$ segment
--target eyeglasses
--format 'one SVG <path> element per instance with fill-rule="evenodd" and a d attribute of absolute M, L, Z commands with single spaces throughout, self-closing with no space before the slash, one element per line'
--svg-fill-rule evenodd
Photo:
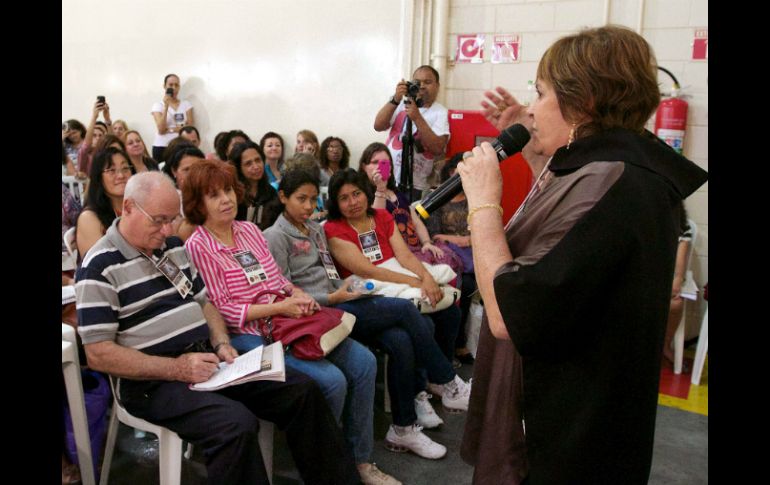
<path fill-rule="evenodd" d="M 364 165 L 377 164 L 381 162 L 384 163 L 390 163 L 390 160 L 386 159 L 381 159 L 379 160 L 372 160 L 366 161 L 365 160 Z"/>
<path fill-rule="evenodd" d="M 182 215 L 178 214 L 172 218 L 165 217 L 159 216 L 151 216 L 134 200 L 133 202 L 140 211 L 150 220 L 153 225 L 158 227 L 163 226 L 170 224 L 175 224 L 182 220 Z"/>
<path fill-rule="evenodd" d="M 117 176 L 118 173 L 125 175 L 131 175 L 132 173 L 132 168 L 130 167 L 122 167 L 118 169 L 114 168 L 112 168 L 103 170 L 103 173 L 108 175 L 113 178 Z"/>

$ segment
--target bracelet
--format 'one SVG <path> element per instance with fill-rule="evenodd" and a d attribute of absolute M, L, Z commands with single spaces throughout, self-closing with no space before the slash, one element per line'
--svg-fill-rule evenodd
<path fill-rule="evenodd" d="M 214 346 L 214 352 L 217 353 L 222 346 L 225 345 L 230 345 L 230 342 L 222 342 Z"/>
<path fill-rule="evenodd" d="M 479 210 L 483 209 L 490 208 L 496 209 L 499 213 L 502 218 L 503 212 L 503 208 L 498 204 L 493 204 L 483 204 L 475 207 L 470 210 L 467 217 L 467 223 L 470 228 L 471 220 L 472 216 Z"/>
<path fill-rule="evenodd" d="M 386 193 L 384 192 L 375 192 L 375 197 L 383 198 L 387 198 Z"/>

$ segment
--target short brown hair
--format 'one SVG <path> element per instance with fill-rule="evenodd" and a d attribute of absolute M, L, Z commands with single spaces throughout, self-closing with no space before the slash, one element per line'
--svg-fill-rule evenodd
<path fill-rule="evenodd" d="M 537 68 L 537 78 L 544 80 L 553 86 L 564 118 L 569 122 L 576 122 L 584 117 L 589 120 L 577 127 L 579 137 L 618 127 L 640 132 L 661 100 L 657 81 L 657 63 L 651 47 L 643 37 L 628 28 L 611 25 L 587 30 L 559 39 L 544 54 Z"/>
<path fill-rule="evenodd" d="M 202 225 L 205 221 L 208 215 L 206 210 L 204 196 L 217 189 L 232 187 L 236 194 L 238 205 L 242 202 L 244 194 L 244 188 L 237 178 L 235 168 L 231 164 L 217 160 L 203 160 L 193 164 L 186 178 L 182 192 L 184 213 L 186 219 L 193 224 Z"/>

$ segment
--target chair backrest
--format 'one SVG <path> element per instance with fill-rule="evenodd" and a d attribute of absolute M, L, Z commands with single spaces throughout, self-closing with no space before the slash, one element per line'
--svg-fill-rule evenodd
<path fill-rule="evenodd" d="M 77 200 L 82 203 L 83 202 L 84 188 L 84 182 L 71 175 L 66 175 L 62 177 L 62 182 L 67 185 L 70 191 Z"/>
<path fill-rule="evenodd" d="M 73 260 L 77 260 L 77 248 L 76 244 L 75 233 L 76 227 L 72 226 L 65 232 L 63 236 L 63 240 L 68 252 L 73 259 Z"/>

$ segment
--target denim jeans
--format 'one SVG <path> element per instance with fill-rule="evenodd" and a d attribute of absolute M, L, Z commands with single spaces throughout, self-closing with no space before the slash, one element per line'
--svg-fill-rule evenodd
<path fill-rule="evenodd" d="M 433 336 L 433 321 L 419 312 L 410 300 L 378 296 L 361 298 L 336 305 L 334 306 L 356 316 L 357 320 L 350 336 L 366 344 L 381 348 L 390 356 L 388 366 L 388 388 L 390 393 L 394 425 L 407 426 L 413 424 L 417 419 L 414 407 L 414 399 L 416 394 L 425 389 L 425 382 L 416 369 L 420 367 L 425 369 L 431 382 L 442 384 L 450 381 L 456 376 L 450 361 L 446 358 Z"/>
<path fill-rule="evenodd" d="M 310 376 L 318 384 L 326 399 L 337 422 L 342 418 L 345 438 L 352 451 L 357 464 L 370 462 L 370 457 L 373 447 L 373 412 L 376 372 L 376 361 L 374 355 L 365 347 L 351 338 L 345 338 L 326 358 L 319 360 L 299 360 L 288 351 L 285 355 L 285 366 Z M 240 354 L 264 344 L 263 336 L 242 334 L 231 334 L 231 343 Z"/>

